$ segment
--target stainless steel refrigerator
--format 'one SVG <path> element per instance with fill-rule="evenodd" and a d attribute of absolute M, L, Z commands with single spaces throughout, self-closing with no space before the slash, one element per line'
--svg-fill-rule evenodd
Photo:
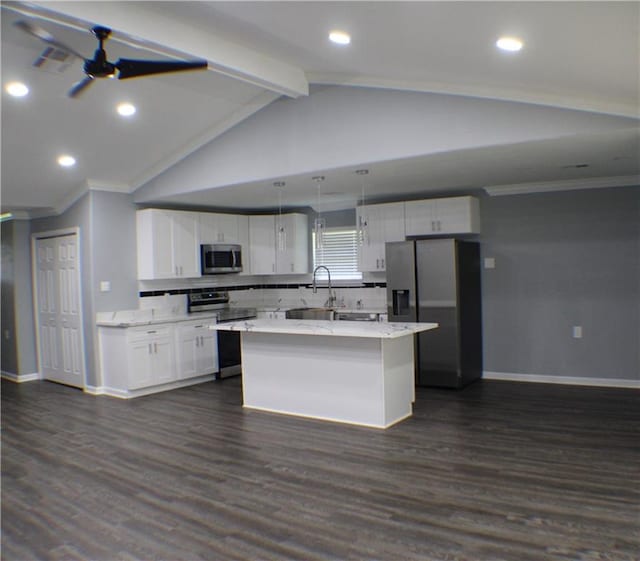
<path fill-rule="evenodd" d="M 452 239 L 424 239 L 401 242 L 386 243 L 387 303 L 389 321 L 408 322 L 435 322 L 439 324 L 439 328 L 416 335 L 416 385 L 460 388 L 482 377 L 482 332 L 480 258 L 479 243 Z"/>

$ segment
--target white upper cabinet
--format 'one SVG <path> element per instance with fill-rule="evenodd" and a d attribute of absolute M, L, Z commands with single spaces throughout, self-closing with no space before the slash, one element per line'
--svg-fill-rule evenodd
<path fill-rule="evenodd" d="M 240 243 L 239 222 L 239 216 L 234 214 L 208 213 L 198 213 L 200 229 L 200 244 L 227 243 Z"/>
<path fill-rule="evenodd" d="M 159 209 L 145 209 L 136 212 L 137 227 L 138 279 L 163 279 L 200 277 L 198 233 L 199 226 L 197 213 L 182 211 L 174 211 Z"/>
<path fill-rule="evenodd" d="M 250 216 L 249 221 L 250 253 L 250 273 L 256 275 L 267 274 L 292 274 L 308 272 L 308 220 L 306 215 L 300 214 L 284 214 L 280 217 L 272 215 Z M 279 231 L 282 224 L 282 234 Z"/>
<path fill-rule="evenodd" d="M 276 231 L 275 235 L 276 249 L 276 272 L 280 274 L 305 273 L 309 272 L 308 253 L 308 241 L 309 233 L 307 216 L 303 214 L 284 214 L 281 216 L 275 216 L 275 225 Z"/>
<path fill-rule="evenodd" d="M 360 234 L 360 242 L 358 250 L 359 271 L 386 271 L 385 254 L 385 243 L 393 241 L 403 241 L 405 237 L 405 210 L 403 202 L 361 206 L 356 208 L 356 224 Z"/>
<path fill-rule="evenodd" d="M 406 236 L 437 235 L 442 235 L 471 233 L 475 234 L 480 232 L 480 216 L 478 199 L 469 196 L 412 201 L 405 202 L 405 228 Z"/>
<path fill-rule="evenodd" d="M 272 215 L 260 215 L 256 216 L 249 216 L 250 260 L 251 273 L 255 275 L 268 274 L 275 274 L 276 270 L 276 265 L 275 224 L 275 217 Z"/>

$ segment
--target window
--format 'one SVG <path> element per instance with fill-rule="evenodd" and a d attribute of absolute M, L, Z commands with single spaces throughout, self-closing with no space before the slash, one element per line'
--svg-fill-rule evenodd
<path fill-rule="evenodd" d="M 317 266 L 323 265 L 331 270 L 331 281 L 340 280 L 362 280 L 362 274 L 358 269 L 357 246 L 358 237 L 356 228 L 326 228 L 323 237 L 323 248 L 316 249 L 315 232 L 312 232 L 313 261 L 314 271 Z M 316 275 L 316 279 L 327 281 L 326 271 L 321 269 Z"/>

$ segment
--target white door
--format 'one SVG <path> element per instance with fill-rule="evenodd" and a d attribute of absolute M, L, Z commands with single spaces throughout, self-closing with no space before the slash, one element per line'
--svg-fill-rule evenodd
<path fill-rule="evenodd" d="M 57 237 L 37 239 L 35 247 L 37 272 L 36 276 L 38 307 L 39 353 L 41 365 L 41 373 L 45 379 L 78 387 L 84 387 L 84 351 L 81 331 L 82 327 L 80 309 L 80 273 L 78 265 L 78 246 L 76 233 Z"/>

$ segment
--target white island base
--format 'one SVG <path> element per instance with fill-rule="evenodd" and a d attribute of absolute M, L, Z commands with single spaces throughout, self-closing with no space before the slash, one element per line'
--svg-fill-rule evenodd
<path fill-rule="evenodd" d="M 380 428 L 386 428 L 410 416 L 414 399 L 414 334 L 393 338 L 381 338 L 309 334 L 275 333 L 244 331 L 242 335 L 242 350 L 244 407 L 254 409 Z"/>

